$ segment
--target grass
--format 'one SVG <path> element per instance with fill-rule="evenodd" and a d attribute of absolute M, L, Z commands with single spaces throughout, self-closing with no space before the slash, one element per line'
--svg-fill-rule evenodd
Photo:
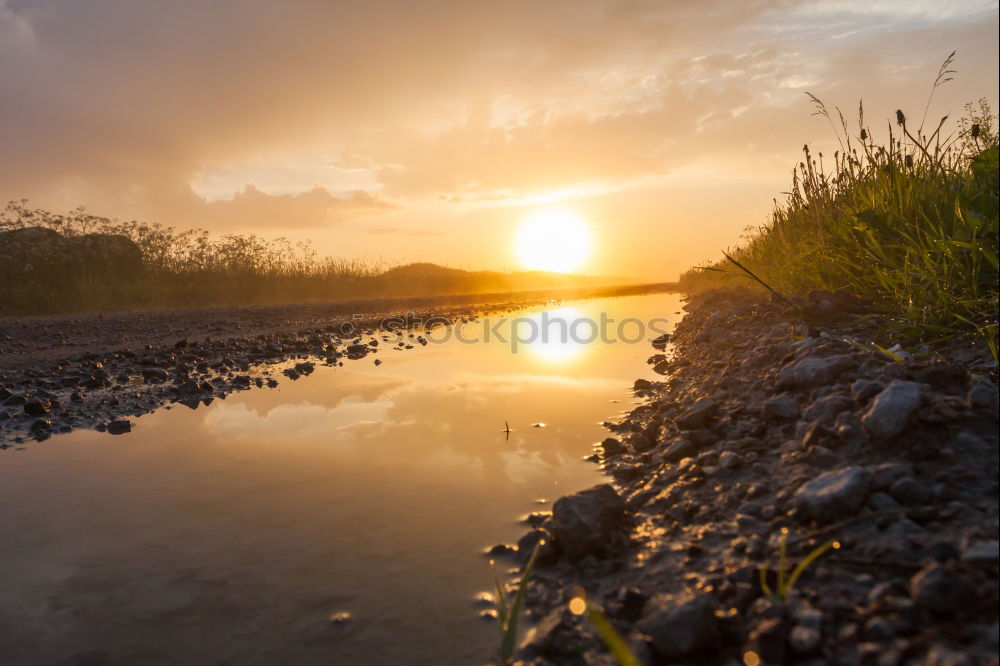
<path fill-rule="evenodd" d="M 804 147 L 804 158 L 793 171 L 791 191 L 776 205 L 768 223 L 745 233 L 742 244 L 727 254 L 724 261 L 688 271 L 680 283 L 689 290 L 731 281 L 735 275 L 787 296 L 802 295 L 814 290 L 845 290 L 871 300 L 881 315 L 882 333 L 891 340 L 925 344 L 964 340 L 986 345 L 997 356 L 998 208 L 998 158 L 996 117 L 985 101 L 966 105 L 966 115 L 954 124 L 946 116 L 929 128 L 922 119 L 918 127 L 899 109 L 882 142 L 877 142 L 859 103 L 856 127 L 852 130 L 838 108 L 831 112 L 822 101 L 810 94 L 816 115 L 828 121 L 840 145 L 831 160 Z M 926 108 L 937 89 L 951 80 L 951 56 L 940 69 Z M 729 269 L 730 262 L 741 267 L 737 272 Z"/>
<path fill-rule="evenodd" d="M 584 591 L 581 588 L 569 603 L 569 608 L 572 613 L 586 616 L 616 661 L 619 666 L 640 666 L 640 663 L 631 650 L 626 641 L 611 623 L 598 605 L 587 599 Z"/>
<path fill-rule="evenodd" d="M 516 645 L 520 615 L 527 589 L 529 584 L 544 541 L 540 540 L 535 546 L 522 572 L 522 576 L 512 601 L 508 603 L 504 589 L 496 572 L 494 564 L 491 560 L 491 565 L 496 598 L 496 607 L 500 629 L 500 646 L 498 652 L 501 662 L 505 665 L 511 662 Z"/>
<path fill-rule="evenodd" d="M 179 307 L 274 303 L 320 299 L 328 300 L 383 295 L 386 286 L 377 280 L 388 268 L 380 261 L 319 257 L 308 243 L 293 244 L 283 238 L 268 240 L 252 235 L 226 235 L 214 237 L 202 229 L 179 232 L 170 227 L 133 221 L 127 222 L 91 215 L 81 208 L 64 215 L 27 207 L 27 200 L 9 202 L 0 215 L 0 232 L 36 227 L 52 230 L 65 239 L 79 239 L 89 234 L 122 236 L 133 242 L 141 255 L 140 265 L 123 267 L 112 261 L 81 261 L 46 250 L 29 252 L 27 261 L 15 261 L 7 255 L 12 249 L 0 247 L 0 279 L 6 288 L 0 291 L 0 315 L 126 309 L 146 307 Z"/>
<path fill-rule="evenodd" d="M 779 540 L 779 554 L 776 585 L 772 590 L 767 581 L 767 574 L 770 563 L 765 563 L 759 570 L 760 583 L 761 589 L 765 596 L 775 601 L 785 602 L 789 596 L 800 576 L 813 562 L 830 548 L 839 549 L 841 545 L 835 539 L 820 545 L 811 551 L 789 573 L 787 563 L 787 546 L 788 528 L 782 528 Z"/>

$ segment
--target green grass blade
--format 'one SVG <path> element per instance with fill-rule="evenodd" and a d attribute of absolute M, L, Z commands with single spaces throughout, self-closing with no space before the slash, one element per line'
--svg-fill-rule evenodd
<path fill-rule="evenodd" d="M 603 641 L 620 666 L 640 666 L 639 662 L 629 648 L 625 640 L 596 605 L 587 601 L 587 614 L 588 618 Z"/>
<path fill-rule="evenodd" d="M 508 662 L 513 654 L 517 636 L 517 630 L 520 612 L 532 574 L 544 541 L 539 541 L 535 546 L 529 559 L 523 570 L 522 578 L 508 613 L 506 621 L 502 626 L 501 657 L 504 663 Z"/>
<path fill-rule="evenodd" d="M 839 544 L 836 540 L 832 540 L 816 548 L 807 555 L 795 568 L 791 574 L 786 584 L 785 597 L 790 592 L 801 575 L 808 566 L 830 548 L 839 548 Z"/>

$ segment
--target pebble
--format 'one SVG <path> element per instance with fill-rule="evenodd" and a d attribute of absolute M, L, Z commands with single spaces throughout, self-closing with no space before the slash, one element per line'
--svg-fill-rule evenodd
<path fill-rule="evenodd" d="M 801 486 L 793 497 L 794 506 L 799 516 L 807 520 L 811 519 L 821 522 L 830 522 L 848 517 L 859 509 L 867 497 L 871 482 L 871 474 L 866 468 L 854 466 L 824 473 Z"/>
<path fill-rule="evenodd" d="M 908 424 L 910 419 L 920 406 L 923 393 L 923 387 L 915 382 L 901 380 L 893 380 L 884 390 L 877 395 L 869 408 L 862 417 L 863 424 L 872 435 L 879 439 L 886 440 L 893 438 L 900 434 Z"/>

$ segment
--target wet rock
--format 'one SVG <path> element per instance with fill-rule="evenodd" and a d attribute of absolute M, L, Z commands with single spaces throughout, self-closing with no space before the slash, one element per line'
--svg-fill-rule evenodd
<path fill-rule="evenodd" d="M 504 544 L 497 544 L 488 549 L 486 555 L 493 557 L 505 557 L 517 554 L 518 550 L 516 546 L 512 546 L 508 544 Z"/>
<path fill-rule="evenodd" d="M 653 386 L 651 381 L 644 379 L 640 378 L 636 379 L 633 385 L 633 391 L 636 392 L 646 391 L 650 390 Z"/>
<path fill-rule="evenodd" d="M 763 406 L 763 416 L 766 421 L 770 421 L 793 420 L 798 418 L 800 411 L 797 403 L 793 397 L 786 393 L 768 399 Z"/>
<path fill-rule="evenodd" d="M 109 434 L 116 435 L 124 434 L 130 432 L 131 432 L 132 426 L 131 421 L 124 419 L 111 420 L 107 425 L 106 429 Z"/>
<path fill-rule="evenodd" d="M 372 348 L 364 344 L 351 344 L 346 349 L 346 353 L 349 359 L 354 360 L 362 358 L 370 352 Z"/>
<path fill-rule="evenodd" d="M 871 482 L 871 474 L 864 468 L 854 466 L 824 473 L 801 486 L 793 497 L 793 502 L 798 515 L 803 519 L 821 522 L 829 522 L 849 516 L 856 512 L 866 500 Z"/>
<path fill-rule="evenodd" d="M 810 388 L 831 382 L 852 365 L 851 356 L 844 354 L 829 357 L 809 356 L 790 363 L 779 371 L 777 378 L 777 387 L 781 389 Z"/>
<path fill-rule="evenodd" d="M 156 367 L 143 367 L 141 370 L 141 374 L 144 380 L 151 383 L 166 382 L 168 379 L 168 374 L 166 370 Z"/>
<path fill-rule="evenodd" d="M 666 596 L 654 598 L 647 604 L 643 618 L 639 624 L 641 630 L 650 636 L 654 650 L 661 659 L 669 661 L 678 660 L 713 651 L 719 634 L 717 620 L 714 614 L 714 603 L 708 594 L 701 593 L 693 596 L 680 597 L 674 596 Z"/>
<path fill-rule="evenodd" d="M 661 350 L 665 349 L 670 340 L 670 334 L 665 333 L 650 341 L 652 345 L 655 349 Z"/>
<path fill-rule="evenodd" d="M 681 429 L 688 430 L 692 430 L 709 427 L 712 424 L 719 410 L 720 406 L 716 401 L 706 398 L 697 401 L 679 417 L 676 422 Z"/>
<path fill-rule="evenodd" d="M 625 452 L 625 448 L 617 438 L 608 437 L 601 442 L 601 448 L 605 457 L 610 457 L 618 455 Z"/>
<path fill-rule="evenodd" d="M 554 504 L 551 529 L 560 550 L 570 561 L 578 561 L 587 556 L 604 554 L 623 538 L 625 523 L 625 504 L 613 487 L 607 484 L 561 498 Z"/>
<path fill-rule="evenodd" d="M 924 388 L 918 383 L 901 380 L 893 380 L 886 388 L 875 397 L 871 405 L 862 417 L 862 421 L 867 430 L 874 436 L 880 439 L 890 439 L 900 434 L 905 428 L 911 418 L 920 406 Z"/>
<path fill-rule="evenodd" d="M 912 578 L 910 584 L 910 596 L 914 603 L 920 608 L 936 614 L 949 614 L 960 610 L 967 597 L 967 591 L 963 580 L 944 565 L 935 562 L 925 567 Z"/>
<path fill-rule="evenodd" d="M 36 398 L 25 401 L 23 405 L 24 413 L 30 416 L 42 416 L 49 413 L 52 408 L 52 403 L 46 399 L 40 398 Z"/>
<path fill-rule="evenodd" d="M 50 430 L 53 426 L 53 422 L 47 418 L 42 419 L 36 419 L 32 424 L 30 428 L 32 432 L 46 431 Z"/>
<path fill-rule="evenodd" d="M 538 560 L 537 561 L 539 565 L 547 565 L 555 562 L 558 556 L 557 552 L 550 534 L 546 531 L 542 529 L 533 529 L 525 534 L 518 540 L 517 547 L 517 555 L 522 566 L 526 564 L 537 546 L 539 550 Z"/>
<path fill-rule="evenodd" d="M 691 457 L 697 454 L 699 448 L 697 444 L 686 438 L 678 438 L 671 443 L 661 457 L 662 460 L 669 463 L 678 462 L 684 458 Z"/>
<path fill-rule="evenodd" d="M 622 586 L 617 590 L 613 600 L 613 604 L 609 610 L 616 616 L 621 618 L 628 622 L 635 622 L 640 618 L 644 610 L 648 600 L 647 596 L 635 587 L 628 587 Z"/>
<path fill-rule="evenodd" d="M 29 400 L 26 396 L 22 394 L 16 394 L 16 393 L 9 396 L 4 400 L 3 404 L 6 406 L 16 406 L 23 405 Z"/>

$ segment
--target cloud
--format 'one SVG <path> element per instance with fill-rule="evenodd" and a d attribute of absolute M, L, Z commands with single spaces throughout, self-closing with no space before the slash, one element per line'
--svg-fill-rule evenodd
<path fill-rule="evenodd" d="M 955 114 L 963 100 L 997 96 L 997 5 L 983 1 L 950 4 L 945 16 L 931 3 L 816 2 L 697 0 L 574 0 L 489 2 L 392 0 L 376 3 L 240 0 L 154 2 L 150 0 L 0 0 L 0 198 L 28 197 L 37 205 L 67 208 L 86 203 L 94 212 L 216 230 L 312 231 L 425 204 L 517 201 L 555 191 L 619 191 L 701 163 L 752 174 L 786 172 L 800 144 L 830 135 L 809 113 L 802 87 L 849 109 L 864 95 L 874 118 L 922 105 L 939 62 L 957 46 L 960 76 L 938 95 L 936 107 Z M 413 221 L 383 223 L 356 236 L 369 238 L 380 229 L 417 229 Z M 434 219 L 418 225 L 433 235 Z"/>

